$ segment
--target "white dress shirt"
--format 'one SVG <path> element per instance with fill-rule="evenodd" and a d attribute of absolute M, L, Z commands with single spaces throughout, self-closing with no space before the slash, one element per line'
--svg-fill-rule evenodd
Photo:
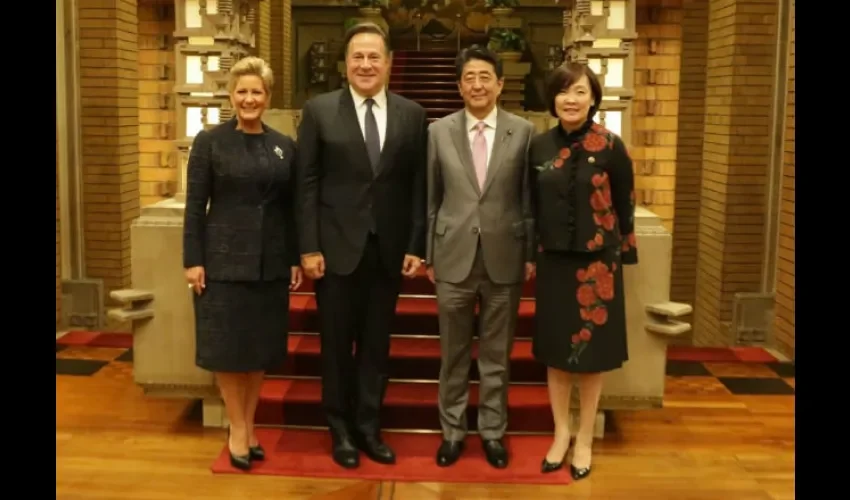
<path fill-rule="evenodd" d="M 383 149 L 386 135 L 387 119 L 387 95 L 385 89 L 383 87 L 373 98 L 374 102 L 372 109 L 377 125 L 379 133 L 379 141 L 381 149 Z M 367 98 L 359 94 L 350 85 L 349 87 L 354 103 L 355 109 L 362 134 L 365 142 L 365 118 L 368 107 L 365 101 Z"/>
<path fill-rule="evenodd" d="M 487 165 L 489 165 L 495 140 L 498 107 L 496 106 L 483 120 L 480 120 L 472 115 L 469 111 L 465 111 L 469 145 L 472 151 L 474 139 L 477 134 L 477 124 L 481 121 L 485 123 L 484 135 L 487 143 Z"/>

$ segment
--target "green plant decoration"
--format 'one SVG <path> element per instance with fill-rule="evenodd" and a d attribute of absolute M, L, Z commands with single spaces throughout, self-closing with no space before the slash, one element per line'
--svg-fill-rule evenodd
<path fill-rule="evenodd" d="M 512 8 L 519 7 L 519 0 L 485 0 L 485 7 L 489 9 L 496 8 Z"/>
<path fill-rule="evenodd" d="M 344 30 L 347 31 L 359 23 L 359 22 L 358 18 L 352 17 L 348 17 L 344 22 Z"/>
<path fill-rule="evenodd" d="M 525 40 L 521 33 L 511 29 L 499 28 L 491 31 L 488 47 L 495 52 L 524 52 L 526 45 Z"/>

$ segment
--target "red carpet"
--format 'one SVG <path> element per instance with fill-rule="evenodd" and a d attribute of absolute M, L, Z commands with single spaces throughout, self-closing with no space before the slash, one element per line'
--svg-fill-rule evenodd
<path fill-rule="evenodd" d="M 418 103 L 424 107 L 430 119 L 434 120 L 463 108 L 463 102 L 457 88 L 457 78 L 455 72 L 455 64 L 456 50 L 426 51 L 421 52 L 404 50 L 398 50 L 394 53 L 389 86 L 391 90 Z"/>
<path fill-rule="evenodd" d="M 467 447 L 461 459 L 453 467 L 441 468 L 435 464 L 435 456 L 442 437 L 436 434 L 411 434 L 385 433 L 384 438 L 397 454 L 398 463 L 391 466 L 375 463 L 361 455 L 361 466 L 355 470 L 348 470 L 334 464 L 330 456 L 330 437 L 326 431 L 258 429 L 258 438 L 266 450 L 267 458 L 265 462 L 256 462 L 249 474 L 324 478 L 426 482 L 492 483 L 530 484 L 567 484 L 571 482 L 568 467 L 552 474 L 540 474 L 540 463 L 552 439 L 547 436 L 509 436 L 504 441 L 511 454 L 511 461 L 507 469 L 497 470 L 487 464 L 477 436 L 469 436 L 466 441 Z M 224 446 L 221 454 L 211 467 L 214 473 L 247 474 L 230 466 L 227 448 Z"/>
<path fill-rule="evenodd" d="M 770 363 L 779 361 L 774 356 L 761 347 L 704 347 L 682 346 L 669 346 L 666 359 L 676 361 L 703 362 L 735 362 L 758 363 Z"/>
<path fill-rule="evenodd" d="M 127 349 L 132 347 L 133 343 L 133 336 L 129 333 L 114 333 L 102 332 L 80 331 L 71 331 L 56 340 L 56 344 L 63 345 L 70 345 L 92 347 L 117 348 L 122 348 Z"/>

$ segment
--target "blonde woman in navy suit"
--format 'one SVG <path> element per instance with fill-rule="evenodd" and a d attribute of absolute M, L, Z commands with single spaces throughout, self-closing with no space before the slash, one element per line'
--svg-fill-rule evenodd
<path fill-rule="evenodd" d="M 286 357 L 289 293 L 301 286 L 302 278 L 295 231 L 292 187 L 295 144 L 292 139 L 271 129 L 262 122 L 261 117 L 269 102 L 273 79 L 271 69 L 261 58 L 249 57 L 238 61 L 230 71 L 229 91 L 235 118 L 196 135 L 190 154 L 184 232 L 184 263 L 186 277 L 195 294 L 196 342 L 196 365 L 215 373 L 230 423 L 228 445 L 233 467 L 248 470 L 252 460 L 263 460 L 265 455 L 254 433 L 254 418 L 265 371 L 280 366 Z"/>

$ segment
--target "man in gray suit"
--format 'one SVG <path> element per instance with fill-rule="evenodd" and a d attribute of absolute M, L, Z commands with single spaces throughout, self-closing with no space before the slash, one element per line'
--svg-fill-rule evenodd
<path fill-rule="evenodd" d="M 501 441 L 507 426 L 507 395 L 510 357 L 523 280 L 530 280 L 534 273 L 533 222 L 531 218 L 527 152 L 535 131 L 531 123 L 498 107 L 497 101 L 504 84 L 501 60 L 484 47 L 473 46 L 460 52 L 456 64 L 459 89 L 466 108 L 435 122 L 429 128 L 428 163 L 428 231 L 426 258 L 428 277 L 435 283 L 438 303 L 441 346 L 439 405 L 443 441 L 437 453 L 437 465 L 450 466 L 460 457 L 467 428 L 466 412 L 473 336 L 477 333 L 479 340 L 478 369 L 480 375 L 478 429 L 488 462 L 497 469 L 507 467 L 508 454 Z M 480 309 L 476 333 L 476 305 Z"/>

